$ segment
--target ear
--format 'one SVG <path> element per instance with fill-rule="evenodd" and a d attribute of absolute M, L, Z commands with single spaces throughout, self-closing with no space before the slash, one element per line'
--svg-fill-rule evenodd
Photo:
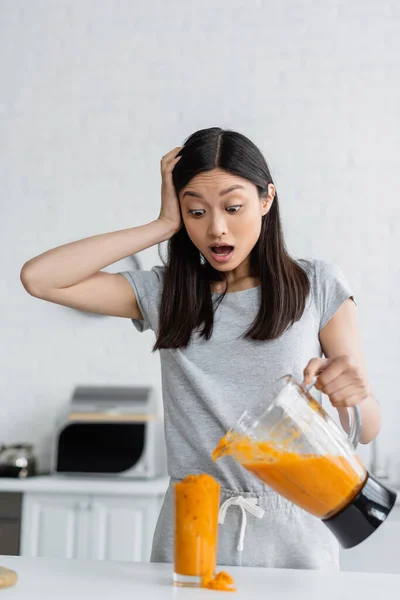
<path fill-rule="evenodd" d="M 261 200 L 261 214 L 262 216 L 266 215 L 269 211 L 272 205 L 275 195 L 275 191 L 276 193 L 275 187 L 273 184 L 269 184 L 268 187 L 268 192 L 267 196 L 263 197 Z"/>

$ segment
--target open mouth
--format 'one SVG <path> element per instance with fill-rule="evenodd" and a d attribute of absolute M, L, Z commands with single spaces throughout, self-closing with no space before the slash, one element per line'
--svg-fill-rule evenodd
<path fill-rule="evenodd" d="M 234 247 L 230 245 L 221 245 L 217 246 L 211 246 L 210 248 L 213 258 L 218 262 L 224 262 L 230 259 L 234 251 Z"/>

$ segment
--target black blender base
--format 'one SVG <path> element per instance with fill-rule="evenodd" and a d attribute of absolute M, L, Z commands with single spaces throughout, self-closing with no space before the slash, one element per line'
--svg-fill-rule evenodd
<path fill-rule="evenodd" d="M 343 509 L 339 513 L 328 519 L 323 520 L 324 524 L 328 527 L 338 540 L 341 546 L 346 549 L 354 547 L 366 539 L 383 523 L 393 507 L 395 503 L 397 495 L 394 491 L 384 485 L 372 476 L 368 475 L 366 482 L 356 497 Z"/>

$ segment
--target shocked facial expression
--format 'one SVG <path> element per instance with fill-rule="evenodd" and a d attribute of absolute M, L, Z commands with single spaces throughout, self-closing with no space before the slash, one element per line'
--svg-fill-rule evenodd
<path fill-rule="evenodd" d="M 262 217 L 267 214 L 271 206 L 275 192 L 273 184 L 268 185 L 268 196 L 260 199 L 257 187 L 246 179 L 229 173 L 221 169 L 215 169 L 195 176 L 179 194 L 183 220 L 189 237 L 207 261 L 217 270 L 226 272 L 235 270 L 242 265 L 249 264 L 249 256 L 259 237 L 261 229 Z"/>

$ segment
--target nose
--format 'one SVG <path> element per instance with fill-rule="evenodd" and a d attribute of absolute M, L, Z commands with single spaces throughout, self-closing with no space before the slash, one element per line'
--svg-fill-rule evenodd
<path fill-rule="evenodd" d="M 208 229 L 208 233 L 211 238 L 218 238 L 227 233 L 228 229 L 226 219 L 224 214 L 219 212 L 211 215 Z"/>

